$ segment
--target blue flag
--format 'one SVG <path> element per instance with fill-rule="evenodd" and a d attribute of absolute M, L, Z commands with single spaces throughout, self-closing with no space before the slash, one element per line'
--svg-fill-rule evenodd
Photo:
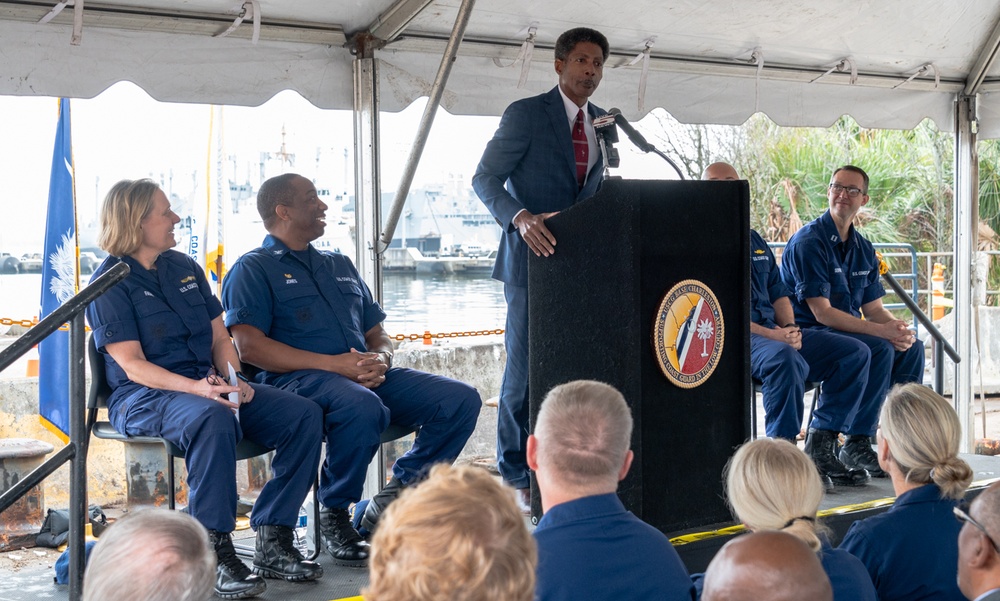
<path fill-rule="evenodd" d="M 70 101 L 64 98 L 59 100 L 59 113 L 51 171 L 43 257 L 40 319 L 44 318 L 73 296 L 79 290 L 74 179 L 71 136 Z M 60 329 L 39 344 L 39 412 L 42 424 L 62 439 L 68 442 L 69 422 L 69 333 Z M 82 398 L 75 402 L 85 402 Z"/>

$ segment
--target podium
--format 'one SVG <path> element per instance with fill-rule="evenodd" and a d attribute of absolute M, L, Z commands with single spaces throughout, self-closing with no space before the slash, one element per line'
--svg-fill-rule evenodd
<path fill-rule="evenodd" d="M 732 519 L 724 499 L 722 473 L 727 460 L 750 435 L 749 254 L 749 190 L 746 181 L 662 181 L 607 179 L 598 194 L 546 221 L 557 241 L 556 252 L 550 257 L 529 256 L 529 409 L 532 431 L 543 397 L 556 385 L 581 378 L 606 382 L 621 391 L 632 409 L 634 421 L 632 448 L 636 456 L 629 474 L 619 486 L 619 495 L 627 509 L 666 534 Z M 660 362 L 680 359 L 682 372 L 669 380 Z M 673 297 L 702 299 L 697 306 L 663 302 L 673 288 Z M 532 486 L 534 514 L 541 511 L 536 486 Z M 701 375 L 683 373 L 701 368 Z"/>

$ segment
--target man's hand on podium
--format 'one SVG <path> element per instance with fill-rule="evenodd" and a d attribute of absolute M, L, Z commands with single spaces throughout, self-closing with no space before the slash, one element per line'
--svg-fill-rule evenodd
<path fill-rule="evenodd" d="M 555 238 L 543 222 L 559 212 L 553 212 L 538 214 L 533 214 L 523 209 L 513 220 L 522 238 L 537 256 L 549 256 L 554 254 Z"/>

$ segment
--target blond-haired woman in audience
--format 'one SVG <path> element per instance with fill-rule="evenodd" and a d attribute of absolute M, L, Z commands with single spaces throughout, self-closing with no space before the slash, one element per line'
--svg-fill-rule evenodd
<path fill-rule="evenodd" d="M 751 531 L 783 531 L 800 539 L 818 554 L 832 585 L 835 601 L 877 601 L 876 592 L 864 566 L 857 558 L 842 550 L 832 548 L 825 534 L 825 528 L 816 521 L 816 514 L 824 493 L 823 484 L 814 464 L 807 455 L 790 442 L 780 439 L 761 438 L 743 445 L 736 453 L 727 467 L 726 484 L 728 501 L 738 519 Z"/>
<path fill-rule="evenodd" d="M 475 467 L 440 464 L 431 469 L 429 477 L 419 484 L 406 490 L 387 509 L 372 540 L 369 567 L 370 585 L 361 592 L 366 601 L 533 601 L 536 580 L 537 551 L 514 497 L 514 490 L 506 487 L 484 470 Z"/>
<path fill-rule="evenodd" d="M 882 601 L 965 600 L 956 583 L 957 539 L 961 524 L 954 518 L 953 509 L 964 495 L 973 475 L 967 463 L 957 456 L 962 431 L 957 415 L 946 400 L 928 388 L 914 383 L 892 388 L 882 406 L 877 437 L 879 464 L 890 476 L 897 497 L 893 506 L 885 513 L 854 523 L 839 547 L 857 556 L 865 564 Z"/>

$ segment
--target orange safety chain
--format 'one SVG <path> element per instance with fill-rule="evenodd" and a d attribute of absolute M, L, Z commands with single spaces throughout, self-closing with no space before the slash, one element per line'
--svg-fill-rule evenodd
<path fill-rule="evenodd" d="M 399 334 L 394 336 L 390 336 L 391 339 L 398 341 L 410 341 L 423 340 L 426 345 L 432 344 L 432 338 L 452 338 L 473 336 L 502 335 L 505 331 L 502 329 L 494 329 L 492 330 L 466 331 L 460 332 L 448 332 L 432 334 L 430 331 L 426 331 L 422 334 Z"/>
<path fill-rule="evenodd" d="M 18 325 L 25 328 L 31 328 L 39 323 L 39 319 L 36 317 L 32 319 L 20 319 L 20 320 L 8 318 L 0 318 L 0 325 L 7 326 Z M 58 329 L 61 331 L 69 331 L 69 323 L 63 325 Z M 85 325 L 85 331 L 91 331 L 88 325 Z"/>
<path fill-rule="evenodd" d="M 431 340 L 435 338 L 452 338 L 476 336 L 499 335 L 505 334 L 503 329 L 495 329 L 491 330 L 466 331 L 458 332 L 445 332 L 432 334 L 430 331 L 426 331 L 422 334 L 400 334 L 389 337 L 397 341 L 409 341 L 424 340 L 424 344 L 431 344 Z M 38 318 L 17 320 L 8 318 L 0 318 L 0 324 L 5 326 L 18 325 L 22 327 L 29 328 L 38 324 Z M 60 329 L 66 331 L 69 329 L 68 325 L 63 325 Z M 89 325 L 85 330 L 90 331 Z"/>

